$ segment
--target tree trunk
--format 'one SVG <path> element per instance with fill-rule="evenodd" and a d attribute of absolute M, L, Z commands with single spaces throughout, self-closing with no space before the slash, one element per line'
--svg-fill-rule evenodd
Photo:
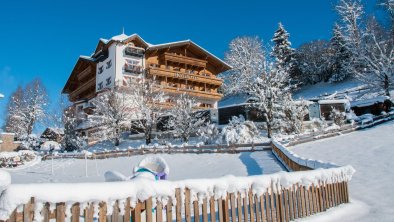
<path fill-rule="evenodd" d="M 389 96 L 390 97 L 389 85 L 389 81 L 387 73 L 385 76 L 384 83 L 384 87 L 386 96 Z"/>
<path fill-rule="evenodd" d="M 115 140 L 115 146 L 119 146 L 120 142 L 120 141 L 119 137 L 116 137 Z"/>

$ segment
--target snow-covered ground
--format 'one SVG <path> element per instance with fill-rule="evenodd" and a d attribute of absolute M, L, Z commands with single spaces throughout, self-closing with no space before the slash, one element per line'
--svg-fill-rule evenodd
<path fill-rule="evenodd" d="M 346 210 L 338 211 L 335 208 L 331 213 L 334 215 L 342 211 L 343 217 L 339 220 L 344 221 L 394 221 L 394 194 L 393 190 L 394 184 L 394 175 L 393 171 L 394 167 L 394 122 L 389 122 L 378 126 L 337 137 L 317 141 L 298 145 L 290 148 L 296 153 L 304 157 L 326 161 L 334 162 L 340 165 L 344 165 L 351 164 L 356 170 L 354 176 L 350 183 L 350 195 L 353 202 Z M 321 217 L 315 217 L 320 221 L 333 221 L 329 219 L 325 220 Z"/>
<path fill-rule="evenodd" d="M 265 174 L 270 174 L 284 170 L 281 164 L 276 160 L 271 152 L 256 152 L 252 153 L 247 152 L 238 154 L 159 154 L 168 162 L 170 169 L 169 179 L 174 180 L 198 178 L 212 178 L 227 175 L 241 176 Z M 23 169 L 10 171 L 12 179 L 12 183 L 33 183 L 56 182 L 91 182 L 104 181 L 104 173 L 109 170 L 114 170 L 126 175 L 131 175 L 133 168 L 144 158 L 151 155 L 138 156 L 115 158 L 99 160 L 88 160 L 88 177 L 85 176 L 85 160 L 77 159 L 59 159 L 53 160 L 53 170 L 54 174 L 52 176 L 52 160 L 43 161 L 33 166 Z"/>

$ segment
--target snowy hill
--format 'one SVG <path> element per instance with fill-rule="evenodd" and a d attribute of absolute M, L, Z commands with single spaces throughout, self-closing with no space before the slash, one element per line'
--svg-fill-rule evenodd
<path fill-rule="evenodd" d="M 324 161 L 332 161 L 339 164 L 350 164 L 357 170 L 350 184 L 351 197 L 353 203 L 357 203 L 354 199 L 364 202 L 368 206 L 369 210 L 368 209 L 357 212 L 349 212 L 346 214 L 353 214 L 340 219 L 340 221 L 393 221 L 394 217 L 394 193 L 391 192 L 394 181 L 394 175 L 392 171 L 394 168 L 393 156 L 394 158 L 394 140 L 392 136 L 394 132 L 394 122 L 393 121 L 372 128 L 333 138 L 303 144 L 295 146 L 292 150 L 301 156 L 314 159 L 320 159 Z M 351 218 L 357 215 L 362 217 L 357 218 Z"/>

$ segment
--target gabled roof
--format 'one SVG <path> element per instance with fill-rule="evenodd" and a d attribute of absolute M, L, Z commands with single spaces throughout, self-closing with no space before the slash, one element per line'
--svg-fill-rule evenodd
<path fill-rule="evenodd" d="M 62 91 L 62 93 L 68 93 L 68 89 L 66 89 L 70 86 L 72 78 L 74 78 L 74 76 L 78 73 L 75 73 L 76 68 L 82 63 L 97 63 L 96 59 L 93 58 L 89 56 L 85 56 L 81 55 L 78 59 L 64 87 Z"/>
<path fill-rule="evenodd" d="M 113 43 L 116 42 L 120 42 L 124 43 L 134 39 L 138 39 L 145 47 L 148 47 L 152 45 L 148 43 L 137 34 L 135 33 L 131 35 L 127 35 L 123 33 L 122 34 L 114 36 L 110 39 L 108 39 L 100 38 L 95 50 L 95 53 L 99 51 L 100 46 L 109 46 Z"/>

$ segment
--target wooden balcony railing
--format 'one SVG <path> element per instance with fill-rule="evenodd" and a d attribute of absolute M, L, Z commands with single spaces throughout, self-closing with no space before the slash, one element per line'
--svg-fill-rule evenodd
<path fill-rule="evenodd" d="M 202 98 L 210 100 L 218 101 L 219 100 L 223 97 L 223 94 L 218 93 L 214 92 L 210 92 L 195 90 L 190 89 L 173 87 L 169 86 L 164 86 L 162 85 L 158 87 L 165 92 L 177 94 L 184 93 L 190 94 L 188 95 L 192 96 Z"/>
<path fill-rule="evenodd" d="M 171 53 L 165 53 L 161 55 L 161 59 L 168 61 L 184 64 L 186 64 L 198 67 L 205 68 L 207 63 L 207 61 L 205 60 L 198 59 L 181 55 L 179 55 Z"/>
<path fill-rule="evenodd" d="M 69 94 L 70 96 L 70 98 L 77 98 L 78 94 L 79 95 L 86 90 L 93 86 L 95 86 L 96 82 L 96 80 L 97 79 L 93 78 L 91 79 L 80 86 L 75 90 Z"/>
<path fill-rule="evenodd" d="M 211 77 L 193 74 L 186 73 L 178 71 L 153 67 L 151 67 L 147 69 L 149 74 L 153 76 L 157 76 L 168 77 L 176 79 L 180 79 L 185 80 L 192 82 L 196 82 L 213 85 L 220 86 L 223 84 L 223 80 L 215 77 Z"/>
<path fill-rule="evenodd" d="M 78 80 L 80 81 L 84 79 L 90 75 L 94 76 L 95 74 L 96 73 L 92 73 L 92 69 L 90 65 L 89 67 L 88 67 L 77 75 Z"/>

